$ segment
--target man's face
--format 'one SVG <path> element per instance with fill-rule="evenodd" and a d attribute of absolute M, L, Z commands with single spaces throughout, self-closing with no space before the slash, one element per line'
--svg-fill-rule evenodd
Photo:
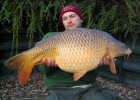
<path fill-rule="evenodd" d="M 72 12 L 67 12 L 63 14 L 62 19 L 63 24 L 66 30 L 68 30 L 81 27 L 81 23 L 84 21 L 82 20 L 81 19 L 76 13 Z"/>

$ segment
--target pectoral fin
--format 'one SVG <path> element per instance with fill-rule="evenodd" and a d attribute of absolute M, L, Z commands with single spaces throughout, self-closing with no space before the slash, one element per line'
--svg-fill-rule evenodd
<path fill-rule="evenodd" d="M 117 73 L 115 65 L 113 58 L 110 57 L 109 60 L 109 66 L 112 73 L 116 74 Z"/>
<path fill-rule="evenodd" d="M 74 73 L 73 77 L 75 81 L 79 80 L 87 71 L 84 71 L 80 72 Z"/>
<path fill-rule="evenodd" d="M 108 58 L 109 64 L 110 69 L 112 73 L 116 74 L 117 73 L 114 60 L 113 59 L 111 56 L 109 48 L 107 48 L 107 54 L 106 58 Z"/>

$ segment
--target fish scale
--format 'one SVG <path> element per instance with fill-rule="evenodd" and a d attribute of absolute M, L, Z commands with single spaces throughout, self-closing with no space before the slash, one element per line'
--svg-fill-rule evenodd
<path fill-rule="evenodd" d="M 93 39 L 97 37 L 92 38 L 91 36 L 91 32 L 88 31 L 84 32 L 80 31 L 82 32 L 79 34 L 71 33 L 67 34 L 69 38 L 65 40 L 64 39 L 62 44 L 60 44 L 59 52 L 63 54 L 59 54 L 61 55 L 61 58 L 58 57 L 56 61 L 56 63 L 58 63 L 60 68 L 64 70 L 69 72 L 69 69 L 72 63 L 76 63 L 77 62 L 77 66 L 78 66 L 82 65 L 80 66 L 83 67 L 82 69 L 86 70 L 85 69 L 89 70 L 87 66 L 92 65 L 89 63 L 95 62 L 94 61 L 94 60 L 91 62 L 91 59 L 99 59 L 98 58 L 102 59 L 101 58 L 100 56 L 96 57 L 94 56 L 91 58 L 92 57 L 89 55 L 94 54 L 95 50 L 98 56 L 98 50 L 100 53 L 99 49 L 100 51 L 100 46 L 96 46 L 96 50 L 94 47 L 91 43 L 91 41 L 94 43 L 98 41 L 99 40 Z M 79 70 L 80 69 L 75 70 L 75 67 L 72 72 L 78 72 Z M 67 58 L 68 56 L 70 60 L 65 61 L 66 56 Z M 97 68 L 97 66 L 99 64 L 95 64 Z M 88 67 L 91 69 L 92 66 Z M 65 63 L 61 62 L 64 61 Z M 80 64 L 80 65 L 78 65 L 79 62 Z M 65 49 L 66 47 L 67 49 L 67 50 Z M 87 68 L 84 68 L 85 66 Z M 93 66 L 92 70 L 94 68 Z M 75 32 L 77 32 L 76 30 Z M 85 35 L 86 33 L 86 37 Z M 89 56 L 90 56 L 90 57 L 87 57 Z M 70 49 L 71 48 L 73 49 Z M 62 56 L 63 55 L 65 56 Z"/>
<path fill-rule="evenodd" d="M 114 62 L 113 58 L 120 56 L 126 55 L 131 53 L 131 50 L 123 43 L 119 41 L 114 38 L 109 34 L 106 32 L 100 30 L 96 30 L 83 28 L 76 28 L 78 29 L 71 30 L 67 30 L 51 37 L 46 40 L 38 42 L 33 48 L 14 56 L 5 61 L 5 66 L 11 69 L 20 69 L 18 70 L 18 74 L 19 82 L 23 85 L 25 85 L 31 73 L 33 68 L 36 64 L 40 64 L 41 60 L 45 57 L 47 60 L 54 59 L 60 69 L 65 71 L 67 72 L 74 73 L 73 77 L 75 81 L 79 80 L 82 76 L 88 72 L 88 71 L 96 69 L 101 61 L 102 61 L 103 57 L 106 57 L 109 63 L 109 66 L 112 73 L 116 73 L 115 63 Z"/>

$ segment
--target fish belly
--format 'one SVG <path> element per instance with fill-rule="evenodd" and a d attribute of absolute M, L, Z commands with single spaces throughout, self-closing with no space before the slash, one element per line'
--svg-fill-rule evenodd
<path fill-rule="evenodd" d="M 88 47 L 83 47 L 79 48 L 79 47 L 70 48 L 67 46 L 63 47 L 62 49 L 62 46 L 59 50 L 59 55 L 57 59 L 56 57 L 56 62 L 59 66 L 59 68 L 67 72 L 69 72 L 73 73 L 81 71 L 87 71 L 92 70 L 96 68 L 97 68 L 98 65 L 100 61 L 101 61 L 104 54 L 104 52 L 100 52 L 99 50 L 95 50 L 87 48 Z"/>

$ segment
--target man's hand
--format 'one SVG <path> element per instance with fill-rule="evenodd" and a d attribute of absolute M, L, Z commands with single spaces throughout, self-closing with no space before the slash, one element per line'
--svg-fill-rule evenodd
<path fill-rule="evenodd" d="M 54 59 L 50 60 L 48 60 L 45 58 L 42 59 L 42 64 L 45 64 L 49 67 L 58 67 L 58 65 L 56 64 Z"/>
<path fill-rule="evenodd" d="M 99 64 L 99 66 L 105 65 L 109 65 L 109 64 L 108 60 L 105 56 Z"/>
<path fill-rule="evenodd" d="M 107 58 L 105 56 L 99 64 L 99 66 L 105 65 L 109 65 L 109 62 Z M 116 59 L 112 59 L 115 61 L 116 61 Z"/>
<path fill-rule="evenodd" d="M 42 64 L 45 64 L 49 67 L 58 67 L 58 65 L 56 64 L 54 59 L 48 60 L 47 62 L 46 58 L 43 58 L 42 60 Z M 109 64 L 108 60 L 105 56 L 99 64 L 99 66 L 105 65 L 109 65 Z M 116 59 L 113 60 L 116 61 Z"/>

